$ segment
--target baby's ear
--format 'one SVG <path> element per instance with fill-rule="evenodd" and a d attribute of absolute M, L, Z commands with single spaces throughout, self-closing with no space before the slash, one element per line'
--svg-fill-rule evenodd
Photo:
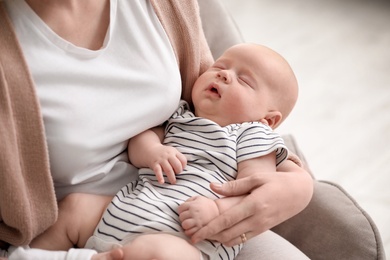
<path fill-rule="evenodd" d="M 268 125 L 268 121 L 265 119 L 260 119 L 259 122 L 265 125 Z"/>
<path fill-rule="evenodd" d="M 281 112 L 277 111 L 271 111 L 266 115 L 265 120 L 266 120 L 268 125 L 273 129 L 274 129 L 280 124 L 282 119 L 282 115 Z"/>

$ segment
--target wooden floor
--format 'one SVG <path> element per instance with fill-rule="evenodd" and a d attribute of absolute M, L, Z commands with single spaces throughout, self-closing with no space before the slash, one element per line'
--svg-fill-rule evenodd
<path fill-rule="evenodd" d="M 300 85 L 300 94 L 299 101 L 293 113 L 278 130 L 282 133 L 291 133 L 296 137 L 314 173 L 318 179 L 330 180 L 342 185 L 374 219 L 381 233 L 386 249 L 386 255 L 390 258 L 390 1 L 364 0 L 277 0 L 273 1 L 261 0 L 223 0 L 236 21 L 246 41 L 260 43 L 268 46 L 283 54 L 291 64 L 297 75 Z"/>

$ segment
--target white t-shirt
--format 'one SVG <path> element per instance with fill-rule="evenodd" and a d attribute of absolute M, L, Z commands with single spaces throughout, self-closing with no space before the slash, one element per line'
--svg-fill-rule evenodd
<path fill-rule="evenodd" d="M 34 80 L 42 111 L 48 145 L 51 170 L 58 200 L 72 192 L 80 192 L 113 195 L 124 185 L 136 177 L 137 171 L 128 161 L 126 148 L 128 139 L 144 130 L 162 123 L 174 112 L 179 103 L 181 91 L 181 81 L 175 55 L 169 40 L 148 0 L 110 0 L 110 23 L 102 49 L 95 51 L 78 47 L 60 37 L 41 20 L 23 0 L 5 0 L 6 4 Z"/>

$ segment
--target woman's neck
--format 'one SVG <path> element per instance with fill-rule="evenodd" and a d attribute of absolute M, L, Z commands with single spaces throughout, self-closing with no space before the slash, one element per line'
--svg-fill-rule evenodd
<path fill-rule="evenodd" d="M 36 14 L 56 33 L 61 37 L 77 46 L 93 50 L 99 49 L 102 47 L 109 24 L 110 14 L 110 0 L 26 0 L 27 3 Z"/>

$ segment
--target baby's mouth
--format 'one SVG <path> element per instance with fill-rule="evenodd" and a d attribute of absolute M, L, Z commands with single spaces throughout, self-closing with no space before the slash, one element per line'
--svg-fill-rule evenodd
<path fill-rule="evenodd" d="M 217 84 L 213 83 L 208 87 L 208 90 L 214 94 L 219 96 L 220 98 L 221 96 L 219 92 L 219 86 Z"/>

